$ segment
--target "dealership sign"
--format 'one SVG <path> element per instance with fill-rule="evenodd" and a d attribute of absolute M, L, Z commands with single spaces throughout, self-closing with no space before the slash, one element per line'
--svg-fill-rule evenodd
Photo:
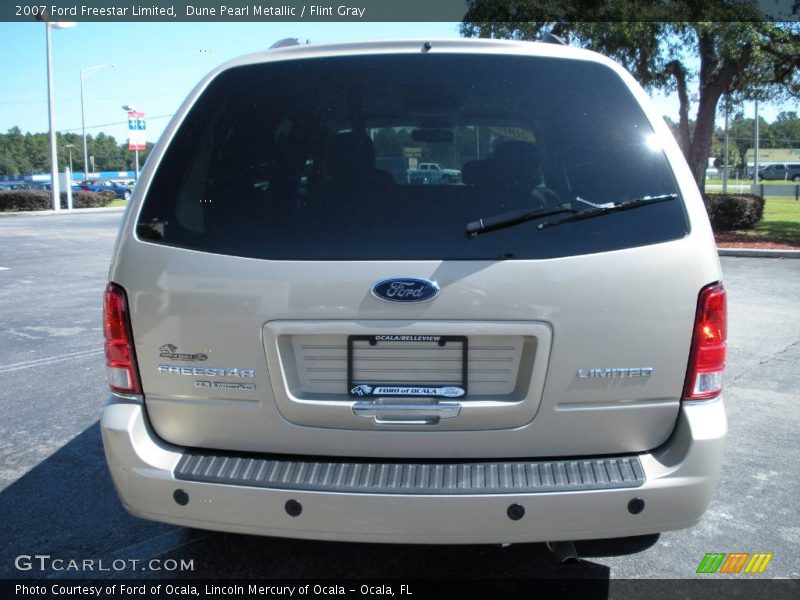
<path fill-rule="evenodd" d="M 146 138 L 144 113 L 131 111 L 128 114 L 129 142 L 129 150 L 146 150 Z"/>

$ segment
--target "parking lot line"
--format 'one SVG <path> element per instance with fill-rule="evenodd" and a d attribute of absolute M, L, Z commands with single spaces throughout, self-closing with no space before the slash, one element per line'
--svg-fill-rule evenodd
<path fill-rule="evenodd" d="M 4 373 L 32 367 L 38 367 L 61 362 L 78 359 L 103 354 L 103 349 L 89 349 L 65 354 L 26 361 L 5 365 L 0 365 L 0 373 Z"/>
<path fill-rule="evenodd" d="M 96 289 L 89 288 L 81 290 L 65 292 L 60 292 L 48 294 L 41 294 L 33 296 L 27 296 L 7 298 L 0 299 L 0 303 L 25 301 L 27 302 L 39 300 L 46 298 L 59 297 L 89 293 L 98 294 L 98 295 L 102 293 L 102 288 Z"/>

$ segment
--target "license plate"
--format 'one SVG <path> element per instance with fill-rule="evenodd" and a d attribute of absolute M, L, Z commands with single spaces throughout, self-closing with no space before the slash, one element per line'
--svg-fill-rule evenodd
<path fill-rule="evenodd" d="M 467 389 L 467 371 L 468 345 L 466 336 L 414 335 L 386 334 L 382 335 L 348 335 L 347 358 L 348 390 L 351 397 L 375 396 L 388 397 L 431 397 L 454 398 L 465 396 Z M 359 354 L 365 354 L 365 343 L 377 351 L 369 354 L 379 355 L 380 351 L 402 349 L 405 356 L 396 359 L 393 369 L 404 360 L 417 363 L 427 361 L 433 364 L 445 360 L 456 363 L 453 373 L 456 377 L 444 377 L 437 381 L 434 374 L 430 380 L 410 381 L 405 379 L 387 380 L 376 379 L 360 374 L 356 381 L 355 374 L 364 370 L 360 363 L 370 360 L 363 356 L 359 359 L 356 355 L 356 346 L 361 350 Z M 371 360 L 380 362 L 377 356 L 373 356 Z"/>

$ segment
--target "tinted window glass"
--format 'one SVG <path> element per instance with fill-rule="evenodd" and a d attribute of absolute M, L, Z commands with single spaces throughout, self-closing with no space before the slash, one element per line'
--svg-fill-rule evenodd
<path fill-rule="evenodd" d="M 617 75 L 605 67 L 581 61 L 531 57 L 421 54 L 307 59 L 237 67 L 217 76 L 191 110 L 169 146 L 151 185 L 136 229 L 141 239 L 212 252 L 270 259 L 374 260 L 389 259 L 519 259 L 556 257 L 623 248 L 680 238 L 688 231 L 680 199 L 542 230 L 534 221 L 468 239 L 464 232 L 467 222 L 522 208 L 589 208 L 580 199 L 599 204 L 678 192 L 663 152 L 653 146 L 652 131 L 637 104 Z"/>

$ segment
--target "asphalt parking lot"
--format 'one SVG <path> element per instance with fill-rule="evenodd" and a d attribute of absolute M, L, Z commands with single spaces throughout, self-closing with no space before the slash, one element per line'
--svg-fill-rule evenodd
<path fill-rule="evenodd" d="M 718 492 L 704 520 L 693 529 L 613 542 L 586 542 L 576 545 L 584 560 L 572 565 L 559 565 L 542 544 L 523 544 L 504 548 L 493 546 L 400 546 L 312 542 L 203 532 L 143 521 L 127 515 L 120 507 L 105 465 L 97 422 L 107 395 L 102 355 L 101 302 L 110 256 L 121 211 L 77 215 L 0 217 L 0 515 L 0 578 L 86 576 L 47 569 L 17 570 L 14 559 L 20 555 L 47 554 L 65 559 L 146 560 L 154 557 L 193 560 L 193 572 L 153 572 L 91 573 L 96 577 L 366 578 L 382 579 L 451 578 L 693 578 L 698 564 L 706 552 L 770 552 L 775 555 L 763 577 L 799 578 L 797 550 L 800 545 L 800 479 L 796 462 L 800 452 L 800 259 L 722 258 L 725 282 L 729 295 L 729 361 L 725 394 L 730 428 L 725 467 Z"/>

